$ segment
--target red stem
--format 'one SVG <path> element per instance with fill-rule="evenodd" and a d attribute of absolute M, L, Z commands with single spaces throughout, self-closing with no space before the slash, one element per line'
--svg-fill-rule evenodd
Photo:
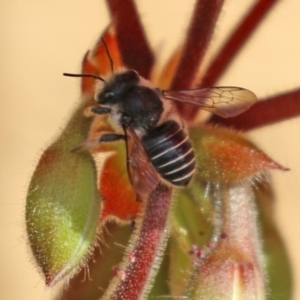
<path fill-rule="evenodd" d="M 193 81 L 199 69 L 199 65 L 203 59 L 212 36 L 218 16 L 222 7 L 224 0 L 198 0 L 195 6 L 194 12 L 184 45 L 183 53 L 175 76 L 172 83 L 171 88 L 173 90 L 190 88 Z"/>
<path fill-rule="evenodd" d="M 217 21 L 218 16 L 221 10 L 224 0 L 198 0 L 195 7 L 194 12 L 184 45 L 183 53 L 181 58 L 174 78 L 170 88 L 171 90 L 186 89 L 190 88 L 196 76 L 209 44 Z M 177 106 L 183 118 L 188 119 L 193 118 L 195 109 L 191 107 L 179 103 Z"/>
<path fill-rule="evenodd" d="M 129 244 L 135 243 L 134 247 L 130 250 L 132 258 L 130 262 L 125 263 L 124 278 L 118 280 L 116 285 L 112 284 L 104 298 L 105 299 L 128 300 L 147 299 L 147 293 L 151 287 L 151 283 L 157 271 L 158 266 L 163 256 L 163 251 L 165 250 L 167 234 L 166 230 L 167 226 L 167 220 L 170 210 L 171 198 L 171 189 L 165 185 L 159 184 L 155 190 L 150 195 L 147 201 L 146 207 L 140 224 L 137 225 L 141 226 L 139 231 Z"/>
<path fill-rule="evenodd" d="M 223 74 L 229 66 L 257 28 L 265 18 L 267 14 L 278 1 L 276 0 L 261 0 L 256 3 L 252 9 L 240 23 L 224 45 L 220 50 L 205 72 L 205 76 L 201 79 L 200 87 L 207 87 L 214 86 L 219 79 Z"/>
<path fill-rule="evenodd" d="M 116 27 L 116 34 L 125 67 L 131 68 L 139 72 L 139 74 L 148 79 L 154 62 L 154 57 L 145 35 L 135 4 L 132 0 L 121 1 L 115 0 L 106 0 L 111 13 L 112 17 Z"/>

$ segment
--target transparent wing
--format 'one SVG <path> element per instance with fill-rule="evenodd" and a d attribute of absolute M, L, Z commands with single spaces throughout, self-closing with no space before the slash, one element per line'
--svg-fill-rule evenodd
<path fill-rule="evenodd" d="M 162 91 L 163 95 L 166 99 L 193 105 L 210 112 L 225 118 L 232 117 L 240 114 L 245 111 L 254 104 L 258 100 L 255 94 L 249 90 L 243 88 L 237 87 L 211 87 L 213 88 L 196 89 L 176 91 Z"/>
<path fill-rule="evenodd" d="M 124 129 L 126 134 L 127 140 L 127 166 L 130 180 L 133 187 L 137 194 L 142 196 L 147 195 L 153 191 L 156 187 L 159 182 L 160 177 L 156 170 L 149 159 L 141 142 L 139 138 L 133 129 L 129 126 L 125 126 Z"/>

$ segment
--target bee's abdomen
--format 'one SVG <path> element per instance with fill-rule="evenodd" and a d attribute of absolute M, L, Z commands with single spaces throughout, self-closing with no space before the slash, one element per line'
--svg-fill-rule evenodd
<path fill-rule="evenodd" d="M 182 186 L 186 186 L 190 181 L 192 179 L 195 168 L 195 157 L 191 142 L 190 142 L 189 138 L 177 122 L 171 120 L 157 127 L 142 138 L 142 142 L 149 157 L 153 165 L 161 176 L 166 180 L 175 185 Z"/>

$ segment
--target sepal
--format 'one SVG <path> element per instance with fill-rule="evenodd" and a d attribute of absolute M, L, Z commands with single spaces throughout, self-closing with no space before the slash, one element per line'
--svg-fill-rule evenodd
<path fill-rule="evenodd" d="M 94 161 L 90 153 L 83 151 L 71 151 L 83 142 L 88 130 L 90 121 L 83 116 L 83 107 L 79 106 L 64 130 L 54 143 L 45 150 L 40 159 L 31 180 L 28 191 L 26 206 L 26 223 L 30 246 L 34 256 L 45 277 L 47 286 L 52 286 L 66 276 L 76 273 L 80 268 L 88 255 L 95 240 L 100 211 L 100 197 L 97 187 L 97 175 Z"/>

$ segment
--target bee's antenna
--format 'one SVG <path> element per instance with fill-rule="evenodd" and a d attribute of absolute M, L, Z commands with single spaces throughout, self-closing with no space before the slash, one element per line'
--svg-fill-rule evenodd
<path fill-rule="evenodd" d="M 114 73 L 114 63 L 109 51 L 108 47 L 106 43 L 102 37 L 101 40 L 105 48 L 107 55 L 109 59 L 110 63 L 111 72 Z"/>
<path fill-rule="evenodd" d="M 64 76 L 75 77 L 90 77 L 101 81 L 105 83 L 105 81 L 102 77 L 91 74 L 77 74 L 67 73 L 63 73 Z"/>

